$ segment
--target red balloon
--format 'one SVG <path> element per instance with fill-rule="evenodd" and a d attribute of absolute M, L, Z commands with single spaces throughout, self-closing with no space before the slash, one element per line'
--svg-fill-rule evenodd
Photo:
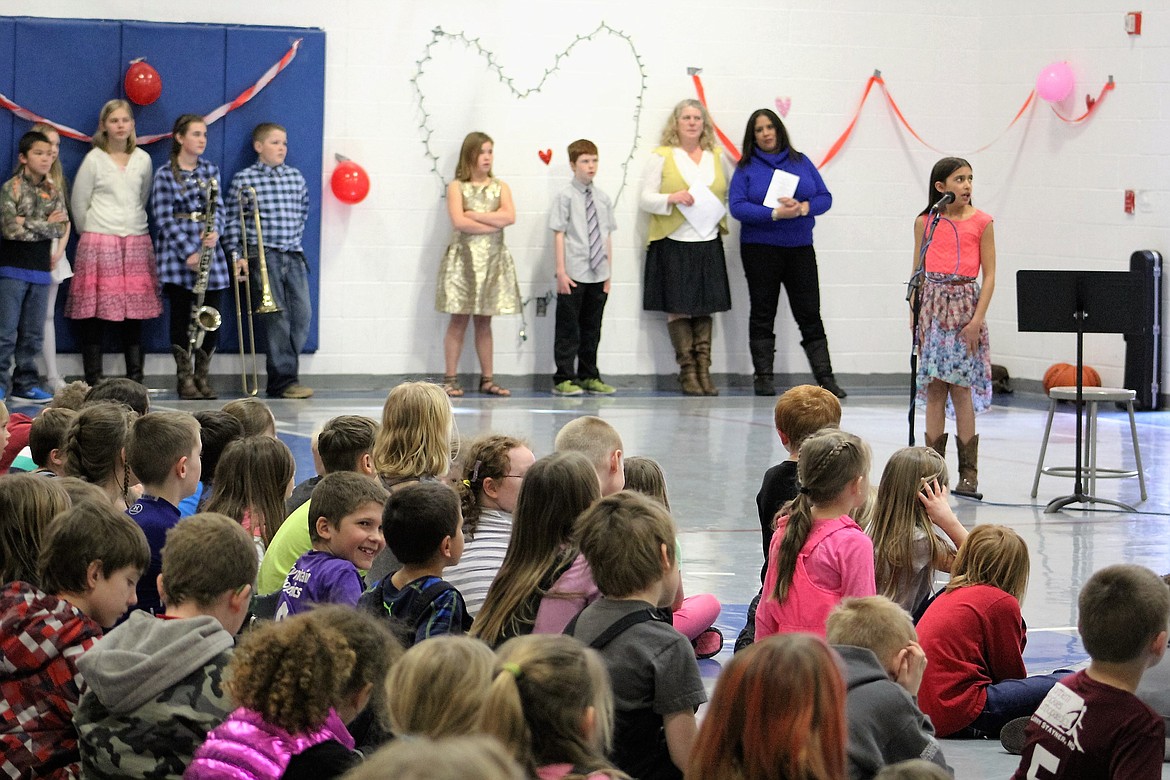
<path fill-rule="evenodd" d="M 368 195 L 370 188 L 370 180 L 366 171 L 357 163 L 347 160 L 339 163 L 332 174 L 331 181 L 331 188 L 334 194 L 340 201 L 352 205 L 360 202 Z"/>
<path fill-rule="evenodd" d="M 155 69 L 143 60 L 132 62 L 127 70 L 124 81 L 125 92 L 130 100 L 139 105 L 149 105 L 160 97 L 162 89 L 161 77 Z"/>

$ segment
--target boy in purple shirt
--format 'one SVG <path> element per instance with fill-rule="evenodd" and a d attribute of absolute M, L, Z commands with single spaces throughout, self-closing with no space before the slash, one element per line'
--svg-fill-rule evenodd
<path fill-rule="evenodd" d="M 196 491 L 202 474 L 200 425 L 191 414 L 184 412 L 150 412 L 138 418 L 133 424 L 126 450 L 127 461 L 130 469 L 143 485 L 143 496 L 127 509 L 127 513 L 145 533 L 150 550 L 150 563 L 137 585 L 137 608 L 152 614 L 161 614 L 164 610 L 157 584 L 158 577 L 161 572 L 161 553 L 168 531 L 180 521 L 179 503 Z"/>
<path fill-rule="evenodd" d="M 364 588 L 359 570 L 368 570 L 385 545 L 382 530 L 382 513 L 389 494 L 380 484 L 360 474 L 345 471 L 328 474 L 318 483 L 312 494 L 309 512 L 309 530 L 313 549 L 299 557 L 287 576 L 279 597 L 275 616 L 277 620 L 305 611 L 315 604 L 333 603 L 356 606 Z"/>

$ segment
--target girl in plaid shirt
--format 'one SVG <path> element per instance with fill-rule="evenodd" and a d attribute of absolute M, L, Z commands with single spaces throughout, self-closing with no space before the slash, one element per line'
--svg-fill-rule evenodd
<path fill-rule="evenodd" d="M 224 222 L 223 204 L 219 194 L 219 168 L 200 156 L 207 146 L 207 125 L 199 115 L 183 114 L 174 123 L 170 163 L 155 172 L 150 200 L 157 231 L 155 249 L 163 292 L 170 306 L 169 328 L 171 349 L 176 361 L 178 395 L 183 399 L 217 398 L 208 378 L 211 358 L 218 342 L 218 331 L 206 333 L 203 343 L 191 353 L 188 336 L 200 260 L 204 246 L 214 250 L 203 304 L 222 312 L 223 293 L 230 283 L 229 267 L 223 251 L 218 245 Z M 215 201 L 215 224 L 211 232 L 204 236 L 205 216 L 208 209 L 208 184 L 216 182 Z"/>

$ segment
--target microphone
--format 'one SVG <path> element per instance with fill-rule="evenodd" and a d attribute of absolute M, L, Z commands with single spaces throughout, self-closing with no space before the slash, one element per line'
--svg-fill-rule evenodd
<path fill-rule="evenodd" d="M 930 209 L 931 212 L 937 212 L 939 211 L 948 204 L 955 201 L 955 194 L 950 191 L 946 191 L 940 198 Z"/>

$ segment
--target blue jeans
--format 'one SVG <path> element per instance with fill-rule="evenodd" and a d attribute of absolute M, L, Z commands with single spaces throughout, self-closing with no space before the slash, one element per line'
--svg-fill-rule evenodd
<path fill-rule="evenodd" d="M 278 396 L 290 386 L 298 382 L 299 355 L 307 340 L 312 312 L 308 283 L 308 267 L 302 252 L 285 252 L 265 247 L 265 258 L 270 289 L 275 302 L 281 311 L 258 316 L 267 340 L 266 358 L 267 380 L 266 392 L 270 396 Z M 261 282 L 257 255 L 249 248 L 251 263 L 249 271 L 252 286 L 253 306 L 259 306 Z"/>
<path fill-rule="evenodd" d="M 1059 670 L 1051 674 L 1030 676 L 1023 679 L 1009 679 L 988 686 L 986 702 L 982 712 L 969 727 L 955 736 L 991 737 L 996 738 L 1004 725 L 1015 718 L 1030 716 L 1034 713 L 1055 683 L 1073 672 L 1067 670 Z"/>
<path fill-rule="evenodd" d="M 33 283 L 18 279 L 0 277 L 0 388 L 7 394 L 10 389 L 13 395 L 20 395 L 40 385 L 39 374 L 35 360 L 42 348 L 49 285 Z M 12 373 L 10 382 L 9 365 L 15 354 L 15 369 Z"/>

